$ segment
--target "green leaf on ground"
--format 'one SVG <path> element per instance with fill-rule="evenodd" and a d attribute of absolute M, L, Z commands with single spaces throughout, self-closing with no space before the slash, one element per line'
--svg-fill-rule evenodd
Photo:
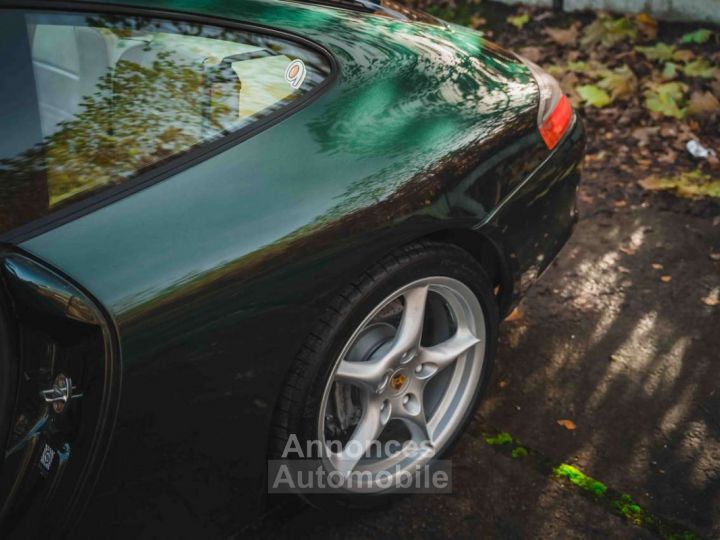
<path fill-rule="evenodd" d="M 684 35 L 681 40 L 682 43 L 687 44 L 695 43 L 700 44 L 706 43 L 710 38 L 712 34 L 712 31 L 707 29 L 699 29 L 699 30 Z"/>
<path fill-rule="evenodd" d="M 683 68 L 685 75 L 689 77 L 697 77 L 709 79 L 714 78 L 717 69 L 704 58 L 700 58 L 685 65 Z"/>
<path fill-rule="evenodd" d="M 648 59 L 652 61 L 659 61 L 666 62 L 672 60 L 676 51 L 676 47 L 673 45 L 669 45 L 658 41 L 654 46 L 641 47 L 639 46 L 635 47 L 636 51 L 641 53 Z"/>
<path fill-rule="evenodd" d="M 583 73 L 587 72 L 590 68 L 589 63 L 582 61 L 575 62 L 568 62 L 567 67 L 570 71 L 579 73 Z"/>
<path fill-rule="evenodd" d="M 663 72 L 662 73 L 662 77 L 666 80 L 670 80 L 675 78 L 678 74 L 678 65 L 673 62 L 667 62 L 664 66 Z"/>
<path fill-rule="evenodd" d="M 516 16 L 510 16 L 507 18 L 507 22 L 516 28 L 521 29 L 530 21 L 530 17 L 528 13 L 523 13 Z"/>
<path fill-rule="evenodd" d="M 720 180 L 715 179 L 711 176 L 700 171 L 683 172 L 679 176 L 665 178 L 654 176 L 645 179 L 638 182 L 640 186 L 647 190 L 654 191 L 674 191 L 677 196 L 687 198 L 713 197 L 720 198 Z"/>
<path fill-rule="evenodd" d="M 586 75 L 592 77 L 596 77 L 608 71 L 608 67 L 604 64 L 596 60 L 592 60 L 588 62 L 580 61 L 572 61 L 568 62 L 566 69 L 572 72 Z"/>
<path fill-rule="evenodd" d="M 627 39 L 633 42 L 638 38 L 638 31 L 636 26 L 631 19 L 624 17 L 613 19 L 606 15 L 601 15 L 592 23 L 585 28 L 584 35 L 580 42 L 584 46 L 593 46 L 601 43 L 605 46 L 609 47 Z"/>
<path fill-rule="evenodd" d="M 594 107 L 602 108 L 610 104 L 612 100 L 609 94 L 601 88 L 595 85 L 584 85 L 577 88 L 578 93 L 587 104 Z"/>
<path fill-rule="evenodd" d="M 645 105 L 648 110 L 670 117 L 681 119 L 685 117 L 688 110 L 684 107 L 685 103 L 685 95 L 688 90 L 687 84 L 677 82 L 670 82 L 662 84 L 651 84 L 645 92 Z"/>
<path fill-rule="evenodd" d="M 555 65 L 548 66 L 543 66 L 548 73 L 559 79 L 565 74 L 566 70 L 565 66 Z"/>
<path fill-rule="evenodd" d="M 610 91 L 611 102 L 617 99 L 630 97 L 634 92 L 637 85 L 637 79 L 634 73 L 626 64 L 614 70 L 607 70 L 601 73 L 603 78 L 596 84 L 601 88 Z"/>

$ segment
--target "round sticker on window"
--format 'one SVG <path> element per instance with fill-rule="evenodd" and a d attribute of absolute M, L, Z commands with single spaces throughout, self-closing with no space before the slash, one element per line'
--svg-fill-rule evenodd
<path fill-rule="evenodd" d="M 302 60 L 296 59 L 289 63 L 285 72 L 285 77 L 287 81 L 293 89 L 298 89 L 302 84 L 306 75 L 306 68 Z"/>

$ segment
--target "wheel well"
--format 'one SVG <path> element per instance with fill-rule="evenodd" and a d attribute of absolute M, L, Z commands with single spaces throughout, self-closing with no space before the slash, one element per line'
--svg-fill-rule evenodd
<path fill-rule="evenodd" d="M 503 255 L 502 247 L 482 233 L 467 229 L 449 229 L 430 234 L 426 239 L 452 244 L 464 249 L 476 259 L 486 272 L 493 285 L 495 294 L 501 314 L 505 312 L 512 300 L 513 281 L 509 267 Z"/>

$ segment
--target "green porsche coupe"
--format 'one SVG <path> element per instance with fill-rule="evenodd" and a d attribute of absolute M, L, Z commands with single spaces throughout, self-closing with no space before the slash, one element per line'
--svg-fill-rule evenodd
<path fill-rule="evenodd" d="M 276 464 L 302 462 L 287 449 L 313 448 L 320 472 L 347 480 L 362 472 L 362 483 L 341 482 L 328 492 L 299 492 L 314 505 L 367 507 L 402 492 L 395 479 L 442 461 L 472 415 L 491 374 L 499 323 L 565 245 L 576 220 L 575 198 L 585 141 L 584 128 L 554 79 L 532 63 L 485 40 L 483 35 L 388 1 L 180 0 L 89 2 L 0 0 L 0 372 L 0 537 L 227 537 L 273 504 Z"/>

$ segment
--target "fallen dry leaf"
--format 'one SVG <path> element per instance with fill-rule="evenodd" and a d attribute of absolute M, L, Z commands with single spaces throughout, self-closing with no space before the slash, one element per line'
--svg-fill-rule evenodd
<path fill-rule="evenodd" d="M 704 304 L 712 307 L 720 305 L 720 289 L 715 289 L 709 293 L 706 297 L 701 300 Z"/>
<path fill-rule="evenodd" d="M 623 208 L 627 206 L 628 204 L 626 200 L 615 200 L 617 201 L 613 201 L 613 205 L 617 208 Z"/>
<path fill-rule="evenodd" d="M 642 144 L 647 145 L 651 137 L 657 135 L 660 129 L 659 127 L 642 127 L 633 129 L 632 136 Z"/>
<path fill-rule="evenodd" d="M 652 266 L 653 269 L 659 270 L 663 269 L 663 265 L 658 263 L 653 263 Z"/>
<path fill-rule="evenodd" d="M 594 203 L 595 199 L 590 195 L 582 191 L 580 191 L 577 196 L 580 201 L 587 204 L 591 204 Z"/>
<path fill-rule="evenodd" d="M 638 83 L 634 72 L 625 63 L 622 66 L 613 70 L 603 70 L 600 74 L 603 78 L 598 82 L 598 86 L 610 92 L 612 100 L 627 98 L 631 97 L 634 93 Z"/>
<path fill-rule="evenodd" d="M 714 261 L 720 261 L 720 252 L 711 252 L 709 255 L 710 259 Z"/>
<path fill-rule="evenodd" d="M 475 15 L 476 16 L 472 16 L 470 20 L 470 24 L 472 28 L 477 29 L 483 26 L 487 23 L 487 20 L 483 17 Z"/>
<path fill-rule="evenodd" d="M 637 251 L 633 248 L 629 247 L 622 247 L 618 250 L 627 255 L 634 255 L 636 252 Z"/>
<path fill-rule="evenodd" d="M 511 322 L 520 320 L 523 318 L 523 314 L 520 308 L 515 308 L 505 319 L 506 322 Z"/>
<path fill-rule="evenodd" d="M 532 62 L 537 63 L 541 61 L 543 57 L 543 51 L 538 47 L 531 46 L 525 47 L 519 50 L 520 55 Z"/>
<path fill-rule="evenodd" d="M 629 268 L 625 267 L 620 265 L 620 266 L 617 267 L 618 271 L 622 273 L 629 273 L 631 272 Z"/>
<path fill-rule="evenodd" d="M 695 58 L 695 54 L 692 51 L 683 49 L 676 51 L 673 55 L 673 60 L 686 63 L 689 62 Z"/>
<path fill-rule="evenodd" d="M 638 29 L 645 39 L 650 40 L 654 40 L 657 38 L 658 30 L 658 22 L 646 13 L 640 13 L 635 18 L 635 22 Z"/>
<path fill-rule="evenodd" d="M 576 425 L 572 420 L 566 419 L 559 419 L 561 420 L 557 420 L 557 425 L 558 424 L 568 430 L 575 430 L 577 426 Z"/>
<path fill-rule="evenodd" d="M 560 45 L 576 45 L 578 38 L 578 25 L 576 24 L 566 29 L 556 28 L 546 28 L 544 31 L 550 38 L 552 40 Z"/>
<path fill-rule="evenodd" d="M 720 102 L 710 91 L 702 92 L 696 91 L 692 93 L 688 106 L 688 114 L 695 116 L 709 115 L 720 111 Z"/>
<path fill-rule="evenodd" d="M 678 153 L 670 148 L 667 148 L 664 154 L 658 157 L 657 160 L 659 163 L 672 164 L 676 163 L 678 157 Z"/>
<path fill-rule="evenodd" d="M 506 388 L 508 386 L 508 382 L 503 380 L 501 382 L 500 380 L 499 384 L 498 384 L 500 388 Z"/>
<path fill-rule="evenodd" d="M 665 283 L 670 283 L 668 282 L 672 281 L 672 276 L 668 275 L 664 275 L 660 277 L 661 281 Z"/>

